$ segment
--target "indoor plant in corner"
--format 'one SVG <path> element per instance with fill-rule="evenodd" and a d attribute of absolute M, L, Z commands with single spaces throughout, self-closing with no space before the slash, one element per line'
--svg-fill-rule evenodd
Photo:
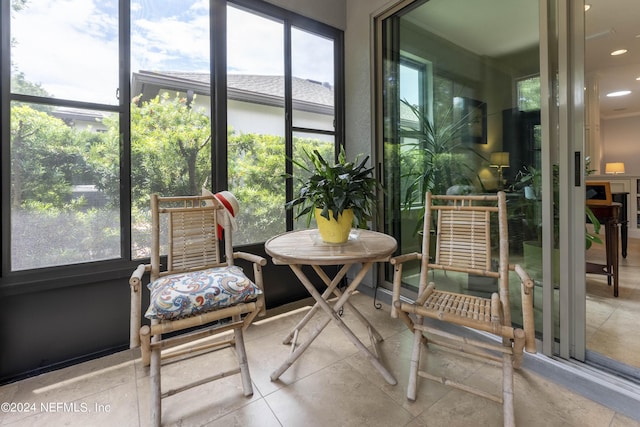
<path fill-rule="evenodd" d="M 296 197 L 284 205 L 288 210 L 297 206 L 296 219 L 307 214 L 307 225 L 311 223 L 311 218 L 315 216 L 318 227 L 322 240 L 329 243 L 343 243 L 347 241 L 353 224 L 357 227 L 366 227 L 367 221 L 371 219 L 376 195 L 377 181 L 373 176 L 373 167 L 369 168 L 365 165 L 369 157 L 353 162 L 347 162 L 343 148 L 339 152 L 337 164 L 330 165 L 316 149 L 312 152 L 305 151 L 309 165 L 297 160 L 291 161 L 304 171 L 307 177 L 303 179 L 298 179 L 300 186 Z"/>

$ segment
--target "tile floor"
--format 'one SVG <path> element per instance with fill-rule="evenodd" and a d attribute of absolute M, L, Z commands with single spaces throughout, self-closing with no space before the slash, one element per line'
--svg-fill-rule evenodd
<path fill-rule="evenodd" d="M 640 239 L 629 239 L 627 259 L 620 257 L 619 297 L 613 297 L 613 291 L 612 286 L 608 286 L 606 276 L 590 274 L 586 277 L 587 295 L 586 309 L 587 325 L 586 335 L 587 341 L 587 349 L 598 353 L 640 370 L 640 330 L 637 326 L 640 318 Z M 606 259 L 603 245 L 594 245 L 586 253 L 587 261 L 602 262 Z"/>
<path fill-rule="evenodd" d="M 389 318 L 388 305 L 376 310 L 370 297 L 357 293 L 351 300 L 370 320 L 385 339 L 380 346 L 383 359 L 398 380 L 398 385 L 390 386 L 332 323 L 301 358 L 275 382 L 270 381 L 270 374 L 287 356 L 290 348 L 281 344 L 283 337 L 309 307 L 305 307 L 258 322 L 247 331 L 246 342 L 255 394 L 249 398 L 243 396 L 240 380 L 237 375 L 199 387 L 163 400 L 163 424 L 174 426 L 305 426 L 502 426 L 502 411 L 499 404 L 425 380 L 420 382 L 417 401 L 406 401 L 407 363 L 410 356 L 411 338 L 402 322 Z M 0 387 L 0 402 L 14 402 L 17 412 L 0 411 L 0 426 L 113 426 L 124 427 L 149 425 L 148 370 L 141 366 L 136 350 L 130 350 Z M 637 422 L 523 368 L 515 373 L 515 402 L 516 420 L 520 426 L 640 426 Z M 442 350 L 434 349 L 428 363 L 433 369 L 494 391 L 499 388 L 498 367 L 460 358 Z M 230 348 L 163 367 L 164 386 L 190 380 L 213 365 L 228 363 L 233 356 Z M 362 340 L 366 339 L 366 332 L 347 309 L 343 316 Z"/>

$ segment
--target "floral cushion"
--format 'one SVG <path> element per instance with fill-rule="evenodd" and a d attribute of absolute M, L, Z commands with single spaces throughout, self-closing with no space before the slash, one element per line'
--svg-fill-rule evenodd
<path fill-rule="evenodd" d="M 150 319 L 163 319 L 168 320 L 201 313 L 253 300 L 262 292 L 243 272 L 242 268 L 234 266 L 217 267 L 199 271 L 169 275 L 159 278 L 147 286 L 151 292 L 150 304 L 145 316 Z"/>

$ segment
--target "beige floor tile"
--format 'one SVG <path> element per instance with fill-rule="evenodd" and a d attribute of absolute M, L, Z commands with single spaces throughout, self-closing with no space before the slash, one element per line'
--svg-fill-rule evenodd
<path fill-rule="evenodd" d="M 250 397 L 244 396 L 240 374 L 231 376 L 199 386 L 162 400 L 162 419 L 164 425 L 200 426 L 226 415 L 262 397 L 254 388 L 254 395 Z M 184 385 L 221 370 L 230 369 L 234 365 L 236 356 L 234 351 L 228 348 L 189 359 L 163 365 L 161 373 L 162 392 Z M 138 398 L 138 403 L 140 410 L 140 426 L 148 425 L 150 418 L 150 400 L 149 396 L 150 382 L 148 377 L 137 378 Z"/>
<path fill-rule="evenodd" d="M 311 376 L 303 379 L 266 397 L 265 400 L 277 415 L 283 426 L 323 426 L 336 425 L 348 427 L 405 425 L 412 419 L 411 415 L 399 406 L 390 404 L 388 397 L 383 391 L 372 385 L 368 378 L 353 370 L 348 364 L 336 363 Z"/>
<path fill-rule="evenodd" d="M 619 297 L 613 297 L 613 291 L 605 276 L 588 274 L 586 284 L 587 296 L 586 307 L 587 329 L 587 349 L 636 368 L 640 368 L 640 331 L 637 327 L 640 302 L 640 257 L 633 255 L 640 252 L 640 239 L 629 239 L 628 258 L 620 258 L 620 288 Z M 605 259 L 604 248 L 600 245 L 594 245 L 586 254 L 588 261 L 601 261 Z"/>
<path fill-rule="evenodd" d="M 135 377 L 134 365 L 131 359 L 133 352 L 126 351 L 109 356 L 27 379 L 10 386 L 17 387 L 12 398 L 12 402 L 29 403 L 35 410 L 35 415 L 42 416 L 45 410 L 54 411 L 61 409 L 60 416 L 71 416 L 83 413 L 84 406 L 72 403 L 83 402 L 83 398 L 120 386 L 131 385 L 131 379 Z M 10 424 L 34 415 L 34 411 L 23 411 L 4 414 L 3 423 Z M 91 407 L 94 402 L 85 402 Z M 69 407 L 63 407 L 66 402 Z"/>
<path fill-rule="evenodd" d="M 259 427 L 281 427 L 280 423 L 270 408 L 266 403 L 264 399 L 260 399 L 245 406 L 233 412 L 207 424 L 206 427 L 250 427 L 254 426 Z"/>
<path fill-rule="evenodd" d="M 466 425 L 489 426 L 502 425 L 502 410 L 501 406 L 480 397 L 471 394 L 456 390 L 451 390 L 442 398 L 427 408 L 419 415 L 418 419 L 421 424 L 415 424 L 413 425 L 444 426 L 462 426 Z"/>

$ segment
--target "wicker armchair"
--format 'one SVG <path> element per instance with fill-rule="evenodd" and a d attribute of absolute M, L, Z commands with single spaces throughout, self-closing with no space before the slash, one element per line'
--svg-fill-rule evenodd
<path fill-rule="evenodd" d="M 415 401 L 418 377 L 434 380 L 502 403 L 505 427 L 515 425 L 513 402 L 513 368 L 519 368 L 523 358 L 523 348 L 528 352 L 536 352 L 533 312 L 533 282 L 519 265 L 509 265 L 506 200 L 504 191 L 494 196 L 434 196 L 428 192 L 426 203 L 422 252 L 403 255 L 390 259 L 394 269 L 392 317 L 399 316 L 414 334 L 414 347 L 411 359 L 407 397 Z M 419 370 L 421 350 L 430 342 L 458 352 L 495 361 L 503 365 L 502 395 L 495 396 L 483 390 Z M 490 298 L 467 294 L 437 290 L 434 283 L 427 283 L 429 274 L 436 270 L 453 271 L 491 278 L 497 281 L 497 292 L 492 293 Z M 418 295 L 415 301 L 407 302 L 400 298 L 403 263 L 411 260 L 420 260 L 420 275 Z M 523 314 L 522 328 L 513 325 L 511 320 L 509 276 L 510 270 L 516 273 L 521 283 L 522 310 Z M 444 332 L 438 323 L 433 321 L 425 322 L 425 317 L 462 326 L 495 335 L 500 339 L 495 342 L 459 336 L 450 332 Z M 492 262 L 491 225 L 498 225 L 498 267 Z M 436 242 L 432 260 L 429 256 L 431 224 L 436 224 Z"/>
<path fill-rule="evenodd" d="M 130 278 L 131 295 L 130 348 L 141 346 L 143 364 L 150 367 L 151 395 L 151 420 L 154 427 L 161 424 L 161 399 L 211 381 L 240 373 L 245 397 L 253 394 L 243 336 L 243 332 L 257 316 L 265 313 L 261 266 L 266 265 L 266 259 L 247 253 L 232 251 L 232 218 L 229 212 L 228 198 L 236 199 L 229 192 L 224 192 L 228 199 L 221 197 L 222 193 L 187 197 L 160 197 L 155 194 L 151 196 L 152 242 L 150 265 L 139 265 Z M 215 350 L 229 346 L 235 347 L 238 365 L 233 369 L 218 373 L 210 373 L 197 381 L 172 390 L 161 390 L 161 369 L 162 359 L 193 354 L 201 350 Z M 152 324 L 141 326 L 141 309 L 142 277 L 146 271 L 150 271 L 150 304 L 145 314 Z M 253 281 L 243 274 L 242 268 L 234 265 L 234 259 L 245 259 L 253 264 Z M 211 336 L 214 342 L 201 340 L 202 346 L 185 346 L 185 344 Z M 167 254 L 166 269 L 161 271 L 161 246 L 163 255 Z M 161 244 L 161 237 L 168 236 Z"/>

